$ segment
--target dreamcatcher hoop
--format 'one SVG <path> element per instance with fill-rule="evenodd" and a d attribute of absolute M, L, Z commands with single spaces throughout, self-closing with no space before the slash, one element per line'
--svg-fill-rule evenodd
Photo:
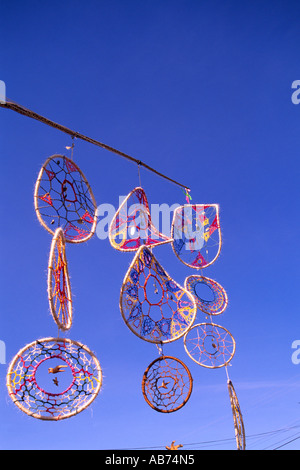
<path fill-rule="evenodd" d="M 190 330 L 184 335 L 184 347 L 189 357 L 198 364 L 204 367 L 213 369 L 225 366 L 231 361 L 235 353 L 236 345 L 234 338 L 227 329 L 219 325 L 212 323 L 201 323 L 192 326 Z"/>
<path fill-rule="evenodd" d="M 245 450 L 246 446 L 246 441 L 244 424 L 242 414 L 240 408 L 239 402 L 232 382 L 228 379 L 227 386 L 228 384 L 228 389 L 230 400 L 233 416 L 234 425 L 236 441 L 237 446 L 237 450 Z"/>
<path fill-rule="evenodd" d="M 72 318 L 73 314 L 71 289 L 66 256 L 65 238 L 62 228 L 57 228 L 52 239 L 48 265 L 48 297 L 51 313 L 56 324 L 63 331 L 69 330 L 72 325 Z"/>
<path fill-rule="evenodd" d="M 95 199 L 89 183 L 80 168 L 71 160 L 63 155 L 55 154 L 48 158 L 40 170 L 36 183 L 34 193 L 34 205 L 37 217 L 42 226 L 50 233 L 54 235 L 56 228 L 62 227 L 65 236 L 66 242 L 73 243 L 80 243 L 86 241 L 92 237 L 95 231 L 97 222 L 97 208 Z"/>
<path fill-rule="evenodd" d="M 87 408 L 97 396 L 102 385 L 102 371 L 98 360 L 88 347 L 76 341 L 64 338 L 49 338 L 36 340 L 22 348 L 16 355 L 9 366 L 7 374 L 7 388 L 10 396 L 15 405 L 28 415 L 43 420 L 58 420 L 68 418 L 77 414 Z M 49 377 L 54 377 L 51 384 Z M 58 384 L 62 379 L 63 385 Z"/>
<path fill-rule="evenodd" d="M 189 399 L 192 392 L 193 380 L 190 372 L 186 365 L 180 360 L 171 356 L 160 356 L 151 363 L 146 370 L 143 376 L 142 385 L 142 392 L 145 400 L 149 406 L 159 412 L 168 413 L 177 411 L 185 405 Z"/>
<path fill-rule="evenodd" d="M 176 208 L 174 212 L 171 228 L 171 242 L 174 253 L 180 261 L 189 267 L 195 269 L 204 268 L 214 263 L 220 253 L 222 242 L 219 217 L 219 205 L 215 204 L 186 204 Z"/>
<path fill-rule="evenodd" d="M 112 219 L 109 229 L 109 239 L 112 247 L 120 251 L 130 252 L 137 251 L 143 245 L 152 247 L 171 242 L 171 238 L 159 232 L 153 224 L 151 219 L 151 215 L 147 198 L 143 188 L 137 187 L 131 191 L 123 201 Z M 131 199 L 134 202 L 128 207 L 128 203 Z"/>
<path fill-rule="evenodd" d="M 166 272 L 156 259 L 152 252 L 147 247 L 142 246 L 137 252 L 125 276 L 120 293 L 120 309 L 123 319 L 130 330 L 140 338 L 146 341 L 154 343 L 168 343 L 178 339 L 183 336 L 193 323 L 196 317 L 197 309 L 194 298 L 189 292 L 174 281 Z"/>
<path fill-rule="evenodd" d="M 197 306 L 203 313 L 210 315 L 218 315 L 224 312 L 227 307 L 228 303 L 228 298 L 227 294 L 225 290 L 219 283 L 214 280 L 207 277 L 196 275 L 190 275 L 185 280 L 184 286 L 195 298 Z M 211 291 L 213 295 L 213 300 L 206 300 L 200 297 L 196 290 L 198 284 L 206 285 Z"/>

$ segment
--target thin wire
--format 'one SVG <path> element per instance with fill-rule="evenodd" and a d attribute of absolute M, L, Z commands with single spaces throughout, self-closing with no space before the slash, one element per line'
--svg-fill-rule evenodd
<path fill-rule="evenodd" d="M 110 146 L 70 129 L 47 118 L 16 103 L 12 101 L 7 99 L 5 103 L 0 103 L 0 107 L 6 108 L 17 112 L 22 115 L 32 118 L 72 136 L 88 142 L 92 144 L 103 148 L 109 151 L 127 159 L 143 167 L 161 177 L 183 188 L 188 191 L 191 189 L 186 186 L 180 183 L 156 170 L 140 160 L 133 157 Z"/>

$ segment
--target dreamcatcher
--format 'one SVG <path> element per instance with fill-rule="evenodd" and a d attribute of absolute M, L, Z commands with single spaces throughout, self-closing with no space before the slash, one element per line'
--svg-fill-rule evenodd
<path fill-rule="evenodd" d="M 193 381 L 189 370 L 185 364 L 180 360 L 170 356 L 166 356 L 162 355 L 151 363 L 145 371 L 142 382 L 142 392 L 147 403 L 155 410 L 161 412 L 168 413 L 176 411 L 183 407 L 188 400 L 191 394 Z"/>
<path fill-rule="evenodd" d="M 7 388 L 12 401 L 27 415 L 44 420 L 57 420 L 71 417 L 87 408 L 97 396 L 102 385 L 102 371 L 98 360 L 93 352 L 86 346 L 70 339 L 62 338 L 54 338 L 50 337 L 33 341 L 18 352 L 11 362 L 7 375 Z M 72 327 L 72 299 L 66 252 L 66 242 L 77 243 L 87 241 L 94 233 L 96 221 L 96 204 L 90 187 L 82 172 L 72 160 L 60 155 L 54 155 L 48 159 L 41 169 L 35 188 L 34 198 L 36 213 L 42 225 L 53 235 L 48 264 L 48 297 L 51 313 L 59 331 L 64 332 Z"/>
<path fill-rule="evenodd" d="M 52 241 L 50 252 L 48 268 L 48 296 L 51 312 L 55 322 L 62 331 L 68 330 L 72 324 L 72 302 L 71 289 L 66 256 L 65 239 L 62 228 L 59 227 L 55 232 Z"/>
<path fill-rule="evenodd" d="M 227 383 L 230 400 L 233 416 L 235 434 L 237 447 L 238 450 L 245 450 L 246 446 L 245 430 L 244 427 L 243 419 L 239 404 L 235 390 L 233 385 L 229 377 Z"/>
<path fill-rule="evenodd" d="M 166 272 L 156 259 L 152 252 L 146 247 L 142 245 L 136 254 L 126 274 L 122 285 L 120 297 L 120 307 L 123 318 L 128 327 L 138 336 L 142 339 L 159 344 L 173 341 L 183 336 L 193 323 L 196 315 L 196 306 L 194 298 L 189 292 L 174 281 Z"/>
<path fill-rule="evenodd" d="M 171 229 L 172 247 L 175 254 L 179 260 L 189 267 L 197 269 L 206 267 L 210 265 L 216 260 L 219 255 L 221 247 L 221 235 L 219 219 L 219 206 L 215 204 L 206 205 L 194 204 L 188 204 L 177 207 L 174 212 Z"/>
<path fill-rule="evenodd" d="M 160 232 L 153 224 L 151 219 L 151 215 L 147 198 L 145 192 L 142 187 L 135 187 L 124 200 L 117 211 L 112 220 L 109 229 L 109 239 L 112 246 L 119 251 L 137 251 L 143 245 L 151 247 L 171 242 L 170 238 Z"/>
<path fill-rule="evenodd" d="M 19 408 L 28 415 L 43 420 L 56 420 L 68 418 L 84 410 L 96 397 L 101 387 L 102 381 L 102 373 L 100 365 L 95 355 L 84 345 L 72 340 L 63 338 L 46 338 L 32 342 L 19 351 L 13 359 L 9 367 L 7 375 L 7 386 L 10 397 Z"/>
<path fill-rule="evenodd" d="M 41 169 L 35 186 L 34 197 L 35 209 L 38 219 L 43 227 L 53 235 L 57 227 L 62 227 L 66 241 L 72 243 L 78 243 L 83 242 L 91 238 L 95 231 L 97 219 L 96 203 L 92 191 L 88 182 L 84 175 L 74 161 L 62 155 L 53 155 L 47 159 Z"/>

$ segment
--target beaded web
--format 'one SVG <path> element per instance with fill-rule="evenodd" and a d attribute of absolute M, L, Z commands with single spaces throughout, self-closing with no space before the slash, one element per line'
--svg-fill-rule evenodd
<path fill-rule="evenodd" d="M 195 297 L 197 306 L 201 311 L 207 314 L 212 315 L 218 315 L 224 312 L 228 304 L 228 299 L 227 294 L 225 290 L 220 284 L 213 280 L 209 278 L 202 276 L 192 275 L 187 277 L 184 285 L 187 290 Z M 197 290 L 197 287 L 203 285 L 207 286 L 210 290 L 213 296 L 213 300 L 208 300 L 201 298 Z"/>
<path fill-rule="evenodd" d="M 19 351 L 11 362 L 7 375 L 7 386 L 10 397 L 19 408 L 28 415 L 43 420 L 56 420 L 68 418 L 82 411 L 95 399 L 102 385 L 102 373 L 100 365 L 94 354 L 84 345 L 69 339 L 55 338 L 46 338 L 32 342 Z"/>
<path fill-rule="evenodd" d="M 178 410 L 186 404 L 191 394 L 193 381 L 189 370 L 185 364 L 180 360 L 170 356 L 160 356 L 149 365 L 144 374 L 142 382 L 142 389 L 143 395 L 146 401 L 151 407 L 157 411 L 167 413 L 173 412 Z"/>
<path fill-rule="evenodd" d="M 217 258 L 220 252 L 221 246 L 221 235 L 219 219 L 219 206 L 215 204 L 207 205 L 196 205 L 186 204 L 175 209 L 173 217 L 171 229 L 172 245 L 173 250 L 178 258 L 189 267 L 197 269 L 206 267 L 212 264 Z"/>
<path fill-rule="evenodd" d="M 211 323 L 201 323 L 193 326 L 186 334 L 184 338 L 184 346 L 187 353 L 192 360 L 203 367 L 210 368 L 218 368 L 227 365 L 231 360 L 235 352 L 235 341 L 230 332 L 222 326 Z"/>
<path fill-rule="evenodd" d="M 195 301 L 192 295 L 177 283 L 169 276 L 158 262 L 151 251 L 143 245 L 136 254 L 125 276 L 121 290 L 120 299 L 120 309 L 125 322 L 132 332 L 142 339 L 155 343 L 167 343 L 175 340 L 181 337 L 190 327 L 193 323 L 196 315 L 197 310 Z"/>
<path fill-rule="evenodd" d="M 57 227 L 62 227 L 67 242 L 76 243 L 87 241 L 94 234 L 97 222 L 96 203 L 92 192 L 88 182 L 82 172 L 74 162 L 66 157 L 61 155 L 54 155 L 49 157 L 41 169 L 36 183 L 34 196 L 35 208 L 38 219 L 44 228 L 53 235 Z"/>
<path fill-rule="evenodd" d="M 153 224 L 146 195 L 142 187 L 137 187 L 129 193 L 129 194 L 124 200 L 113 218 L 109 228 L 109 239 L 112 246 L 119 251 L 136 251 L 142 245 L 151 246 L 155 246 L 171 242 L 171 239 L 157 230 Z"/>
<path fill-rule="evenodd" d="M 244 427 L 243 419 L 238 400 L 234 387 L 231 381 L 232 380 L 228 380 L 228 388 L 230 400 L 233 416 L 234 425 L 236 441 L 237 445 L 237 450 L 245 450 L 246 446 L 245 430 Z"/>
<path fill-rule="evenodd" d="M 62 331 L 68 330 L 72 324 L 72 300 L 70 282 L 69 278 L 67 261 L 65 251 L 65 240 L 62 228 L 58 228 L 55 232 L 52 241 L 49 259 L 48 270 L 48 296 L 51 312 L 55 322 Z"/>

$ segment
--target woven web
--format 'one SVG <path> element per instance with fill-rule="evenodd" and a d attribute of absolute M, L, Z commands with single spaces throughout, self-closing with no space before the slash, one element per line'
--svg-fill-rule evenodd
<path fill-rule="evenodd" d="M 41 170 L 36 184 L 35 193 L 35 206 L 38 217 L 41 223 L 52 235 L 58 227 L 62 227 L 66 241 L 76 243 L 85 241 L 92 236 L 95 230 L 96 220 L 96 204 L 90 187 L 82 172 L 74 162 L 66 157 L 61 155 L 54 155 L 47 160 Z"/>
<path fill-rule="evenodd" d="M 171 230 L 172 242 L 173 249 L 177 257 L 185 264 L 190 267 L 195 269 L 207 267 L 215 261 L 219 254 L 221 246 L 221 236 L 219 220 L 219 210 L 218 205 L 187 205 L 176 208 L 174 213 Z"/>
<path fill-rule="evenodd" d="M 120 206 L 111 223 L 109 230 L 109 237 L 111 245 L 118 250 L 123 251 L 137 251 L 139 247 L 143 245 L 150 246 L 156 246 L 165 243 L 171 242 L 170 238 L 159 232 L 153 224 L 151 218 L 149 207 L 145 192 L 142 188 L 138 187 L 131 191 Z"/>
<path fill-rule="evenodd" d="M 241 411 L 237 396 L 232 382 L 228 379 L 228 388 L 230 400 L 233 416 L 234 425 L 236 441 L 237 445 L 237 450 L 245 450 L 246 445 L 245 432 L 243 420 Z"/>
<path fill-rule="evenodd" d="M 227 329 L 221 326 L 211 323 L 202 323 L 193 326 L 186 334 L 184 340 L 184 346 L 187 353 L 194 362 L 204 367 L 211 368 L 217 368 L 227 365 L 231 360 L 235 352 L 235 343 L 234 339 Z"/>
<path fill-rule="evenodd" d="M 197 306 L 201 311 L 207 314 L 212 315 L 218 315 L 224 312 L 228 304 L 228 299 L 227 294 L 225 290 L 220 284 L 213 280 L 209 278 L 202 276 L 193 275 L 186 278 L 185 283 L 185 288 L 195 297 Z M 208 300 L 201 298 L 196 288 L 200 285 L 204 285 L 208 287 L 211 291 L 213 295 L 213 300 Z"/>
<path fill-rule="evenodd" d="M 167 356 L 161 356 L 150 364 L 143 376 L 142 389 L 144 397 L 148 404 L 157 411 L 166 413 L 173 412 L 183 407 L 190 397 L 192 389 L 192 377 L 186 365 L 181 361 L 173 357 Z"/>
<path fill-rule="evenodd" d="M 16 355 L 11 364 L 7 376 L 7 385 L 9 393 L 14 403 L 27 414 L 36 418 L 47 420 L 57 420 L 70 417 L 86 408 L 96 398 L 102 383 L 102 374 L 100 365 L 97 359 L 86 346 L 68 339 L 52 338 L 47 338 L 42 340 L 38 340 L 28 345 Z M 49 370 L 54 370 L 61 367 L 61 372 L 50 373 Z"/>
<path fill-rule="evenodd" d="M 173 280 L 165 271 L 148 248 L 142 246 L 137 253 L 124 279 L 121 291 L 120 302 L 121 313 L 127 326 L 138 336 L 147 341 L 157 343 L 166 343 L 177 339 L 182 336 L 193 323 L 195 318 L 197 309 L 193 296 Z"/>
<path fill-rule="evenodd" d="M 51 247 L 48 270 L 48 293 L 50 309 L 54 319 L 59 328 L 64 331 L 70 328 L 72 324 L 72 304 L 70 284 L 65 249 L 65 242 L 63 232 L 61 228 L 56 230 L 54 235 Z"/>

